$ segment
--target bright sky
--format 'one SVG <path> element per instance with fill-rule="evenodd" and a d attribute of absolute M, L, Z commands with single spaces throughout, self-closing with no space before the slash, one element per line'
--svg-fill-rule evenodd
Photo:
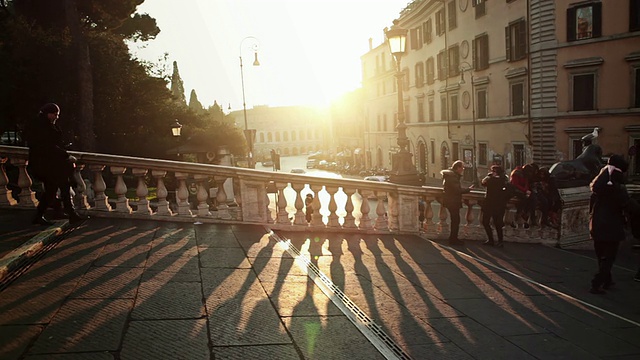
<path fill-rule="evenodd" d="M 330 101 L 361 86 L 361 56 L 368 51 L 368 39 L 373 38 L 373 47 L 383 43 L 383 28 L 390 26 L 410 0 L 146 0 L 138 9 L 138 13 L 147 13 L 156 20 L 162 32 L 144 49 L 133 50 L 143 59 L 157 61 L 165 52 L 169 54 L 169 63 L 177 61 L 188 101 L 191 90 L 195 89 L 199 99 L 206 108 L 216 100 L 226 110 L 229 104 L 234 111 L 242 108 L 242 92 L 239 57 L 243 58 L 245 92 L 247 108 L 257 105 L 281 106 L 294 105 L 328 105 Z M 252 66 L 254 58 L 252 46 L 257 43 L 250 39 L 242 40 L 249 36 L 257 38 L 259 67 Z"/>

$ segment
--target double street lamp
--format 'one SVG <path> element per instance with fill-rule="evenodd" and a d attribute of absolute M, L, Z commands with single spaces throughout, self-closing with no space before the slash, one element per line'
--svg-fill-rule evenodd
<path fill-rule="evenodd" d="M 405 52 L 407 33 L 407 29 L 401 28 L 398 24 L 397 18 L 391 27 L 385 33 L 391 54 L 394 56 L 397 68 L 396 70 L 398 101 L 398 108 L 397 112 L 398 124 L 396 128 L 398 133 L 397 138 L 397 143 L 399 147 L 399 151 L 392 156 L 392 169 L 390 177 L 391 182 L 400 184 L 417 186 L 421 185 L 417 171 L 412 161 L 412 154 L 408 151 L 409 141 L 406 134 L 406 129 L 403 93 L 403 78 L 404 74 L 401 70 L 401 58 Z"/>
<path fill-rule="evenodd" d="M 460 65 L 466 65 L 466 67 L 461 66 L 460 71 L 461 77 L 459 83 L 460 85 L 464 85 L 465 83 L 464 73 L 468 71 L 470 73 L 471 87 L 471 96 L 472 118 L 472 137 L 473 145 L 472 156 L 472 160 L 473 182 L 474 186 L 479 186 L 478 176 L 477 171 L 477 154 L 476 131 L 476 123 L 475 94 L 475 89 L 473 67 L 467 62 L 463 61 Z"/>
<path fill-rule="evenodd" d="M 245 127 L 244 132 L 245 136 L 248 146 L 248 154 L 247 159 L 249 168 L 254 168 L 255 164 L 253 160 L 253 141 L 255 130 L 248 128 L 245 96 L 244 79 L 243 69 L 242 48 L 245 40 L 251 39 L 253 42 L 251 48 L 254 52 L 254 59 L 253 66 L 259 66 L 260 64 L 258 60 L 258 39 L 252 36 L 248 36 L 243 39 L 240 44 L 240 54 L 239 58 L 240 62 L 241 78 L 242 89 L 243 107 L 244 123 Z"/>

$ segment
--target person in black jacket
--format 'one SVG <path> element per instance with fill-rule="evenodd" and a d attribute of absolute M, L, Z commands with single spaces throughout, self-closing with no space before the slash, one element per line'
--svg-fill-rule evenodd
<path fill-rule="evenodd" d="M 61 110 L 55 103 L 48 103 L 41 108 L 37 117 L 27 124 L 26 135 L 29 151 L 29 172 L 37 179 L 43 182 L 44 194 L 39 201 L 36 215 L 33 220 L 33 224 L 48 225 L 53 224 L 44 215 L 46 208 L 54 205 L 56 194 L 59 188 L 64 211 L 68 215 L 71 222 L 77 222 L 87 218 L 79 214 L 74 210 L 70 193 L 76 158 L 67 152 L 60 128 L 56 124 Z"/>
<path fill-rule="evenodd" d="M 442 205 L 448 210 L 451 219 L 449 240 L 448 240 L 450 245 L 460 245 L 464 243 L 458 238 L 458 236 L 460 221 L 460 210 L 462 207 L 462 194 L 469 193 L 473 186 L 467 189 L 463 189 L 461 186 L 461 178 L 464 171 L 464 164 L 461 160 L 457 160 L 452 165 L 450 169 L 442 170 L 441 174 L 443 177 L 443 200 Z"/>
<path fill-rule="evenodd" d="M 592 192 L 589 205 L 589 213 L 590 217 L 589 226 L 590 236 L 593 241 L 598 263 L 598 271 L 592 279 L 590 292 L 596 294 L 604 294 L 606 289 L 614 285 L 611 270 L 617 254 L 620 242 L 625 239 L 625 232 L 624 228 L 626 221 L 625 212 L 629 206 L 630 198 L 624 184 L 624 174 L 629 166 L 621 155 L 612 155 L 609 159 L 607 164 L 591 182 L 590 187 Z"/>
<path fill-rule="evenodd" d="M 486 189 L 485 198 L 482 207 L 482 223 L 489 238 L 482 244 L 494 246 L 503 247 L 503 236 L 504 216 L 507 202 L 509 199 L 507 186 L 508 180 L 502 167 L 498 165 L 492 165 L 489 173 L 486 177 L 482 179 L 481 183 Z M 496 230 L 498 240 L 497 243 L 494 242 L 493 231 L 490 225 L 491 220 L 493 220 L 493 224 Z"/>

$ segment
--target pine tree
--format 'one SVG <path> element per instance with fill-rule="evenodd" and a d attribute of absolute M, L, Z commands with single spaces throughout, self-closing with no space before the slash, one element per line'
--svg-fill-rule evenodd
<path fill-rule="evenodd" d="M 203 105 L 202 104 L 198 99 L 195 89 L 192 89 L 191 93 L 190 94 L 189 105 L 188 105 L 191 110 L 197 113 L 203 113 L 204 109 Z"/>
<path fill-rule="evenodd" d="M 187 104 L 185 96 L 185 91 L 183 81 L 180 76 L 177 61 L 173 61 L 173 71 L 171 79 L 171 91 L 172 95 L 176 100 L 182 104 L 186 105 Z"/>

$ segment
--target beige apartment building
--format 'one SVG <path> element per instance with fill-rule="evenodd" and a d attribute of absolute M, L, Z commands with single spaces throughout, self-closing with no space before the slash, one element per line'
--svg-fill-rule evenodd
<path fill-rule="evenodd" d="M 407 49 L 401 60 L 407 133 L 417 169 L 431 177 L 439 178 L 439 171 L 460 158 L 470 167 L 476 162 L 477 176 L 482 176 L 493 163 L 501 163 L 508 170 L 532 161 L 548 166 L 558 161 L 572 159 L 580 153 L 579 138 L 596 128 L 600 129 L 598 141 L 606 153 L 628 154 L 632 145 L 639 146 L 640 111 L 638 103 L 640 35 L 638 31 L 638 0 L 572 2 L 539 0 L 415 0 L 399 13 L 399 25 L 408 30 Z M 372 152 L 372 165 L 382 164 L 390 169 L 389 154 L 396 152 L 395 136 L 397 102 L 395 64 L 386 44 L 370 46 L 370 51 L 362 56 L 365 127 L 365 147 Z M 585 16 L 590 20 L 589 30 L 583 31 Z M 466 180 L 473 180 L 473 171 L 466 171 Z M 637 157 L 633 157 L 635 173 L 639 171 Z"/>
<path fill-rule="evenodd" d="M 300 106 L 270 107 L 263 104 L 246 110 L 247 118 L 247 128 L 256 130 L 254 145 L 254 152 L 256 160 L 269 159 L 271 149 L 284 156 L 305 154 L 328 149 L 327 143 L 329 127 L 329 116 L 326 111 L 312 107 Z M 228 114 L 237 128 L 244 129 L 244 113 L 242 109 Z"/>

